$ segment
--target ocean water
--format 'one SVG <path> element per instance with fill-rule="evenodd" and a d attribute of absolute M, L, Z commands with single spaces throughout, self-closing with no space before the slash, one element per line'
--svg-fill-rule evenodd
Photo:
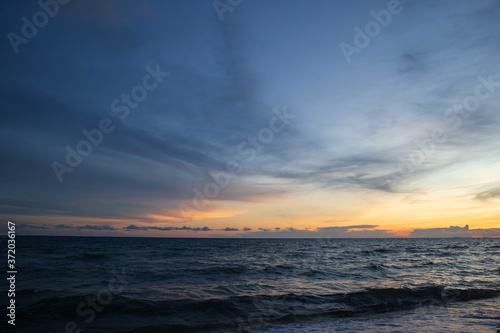
<path fill-rule="evenodd" d="M 197 239 L 42 237 L 19 236 L 16 240 L 16 328 L 7 328 L 13 332 L 157 332 L 391 332 L 495 332 L 500 323 L 500 239 Z M 2 307 L 2 333 L 6 325 L 6 301 Z"/>

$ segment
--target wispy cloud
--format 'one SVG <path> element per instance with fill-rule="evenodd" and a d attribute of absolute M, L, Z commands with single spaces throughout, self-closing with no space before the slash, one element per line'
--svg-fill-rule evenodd
<path fill-rule="evenodd" d="M 476 199 L 483 201 L 485 201 L 491 199 L 496 199 L 500 198 L 500 188 L 495 188 L 493 189 L 478 193 L 476 196 Z"/>

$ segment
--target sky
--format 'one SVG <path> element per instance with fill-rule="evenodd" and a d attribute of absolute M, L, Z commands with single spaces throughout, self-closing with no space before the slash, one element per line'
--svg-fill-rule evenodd
<path fill-rule="evenodd" d="M 36 235 L 191 237 L 500 237 L 500 62 L 500 1 L 424 1 L 231 0 L 169 1 L 28 0 L 4 2 L 0 22 L 2 36 L 0 90 L 0 217 L 4 231 L 8 220 L 15 222 L 19 234 Z"/>

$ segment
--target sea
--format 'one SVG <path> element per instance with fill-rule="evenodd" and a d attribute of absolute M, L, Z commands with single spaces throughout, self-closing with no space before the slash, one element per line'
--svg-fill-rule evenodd
<path fill-rule="evenodd" d="M 500 239 L 229 239 L 129 238 L 17 236 L 16 242 L 15 326 L 8 324 L 8 299 L 2 297 L 0 332 L 45 332 L 49 333 L 84 332 L 248 332 L 271 333 L 298 332 L 495 332 L 500 325 Z M 10 286 L 3 277 L 3 292 L 5 297 Z M 2 238 L 2 248 L 6 248 L 6 239 Z"/>

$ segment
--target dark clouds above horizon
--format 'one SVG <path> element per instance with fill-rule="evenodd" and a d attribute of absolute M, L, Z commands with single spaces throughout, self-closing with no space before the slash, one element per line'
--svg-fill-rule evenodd
<path fill-rule="evenodd" d="M 475 93 L 481 77 L 500 83 L 499 51 L 500 1 L 401 1 L 402 10 L 348 65 L 339 47 L 340 42 L 353 43 L 353 26 L 363 26 L 372 18 L 369 11 L 386 9 L 388 1 L 331 2 L 327 1 L 245 1 L 219 20 L 211 1 L 72 1 L 63 7 L 27 44 L 21 44 L 17 55 L 5 36 L 0 54 L 2 69 L 0 99 L 2 118 L 0 125 L 1 183 L 0 202 L 3 218 L 22 217 L 27 223 L 37 222 L 39 217 L 66 216 L 78 218 L 81 228 L 91 229 L 95 219 L 115 221 L 111 228 L 122 230 L 115 222 L 123 219 L 123 226 L 154 227 L 159 215 L 179 219 L 179 202 L 191 202 L 194 187 L 202 188 L 211 179 L 210 172 L 226 169 L 228 160 L 237 159 L 244 167 L 228 188 L 212 199 L 207 209 L 254 212 L 256 203 L 302 196 L 309 206 L 325 212 L 311 228 L 327 227 L 322 217 L 336 212 L 327 205 L 330 196 L 342 206 L 376 211 L 379 198 L 397 205 L 411 197 L 407 214 L 412 214 L 415 205 L 441 202 L 445 211 L 465 199 L 473 209 L 488 209 L 478 216 L 487 221 L 476 227 L 493 227 L 498 218 L 500 142 L 498 138 L 500 87 L 468 114 L 448 110 Z M 84 137 L 81 131 L 95 129 L 103 118 L 112 119 L 115 128 L 60 184 L 50 164 L 54 161 L 64 162 L 67 146 L 75 147 Z M 111 110 L 113 101 L 142 83 L 148 65 L 170 74 L 124 119 Z M 250 161 L 237 147 L 269 125 L 271 118 L 284 107 L 297 117 Z M 41 9 L 35 0 L 5 3 L 0 22 L 1 34 L 21 33 L 23 15 L 29 18 Z M 402 162 L 428 140 L 438 128 L 448 136 L 413 171 L 401 178 Z M 256 236 L 261 222 L 249 226 L 251 216 L 244 220 L 208 220 L 188 227 L 215 230 L 252 228 Z M 384 221 L 362 220 L 350 225 L 377 224 L 380 235 L 398 226 L 386 226 Z M 276 216 L 290 215 L 289 203 L 276 203 Z M 439 228 L 466 222 L 446 219 Z M 462 188 L 452 194 L 440 195 L 452 188 Z M 273 229 L 282 224 L 270 220 Z M 298 229 L 304 230 L 304 217 Z M 361 215 L 350 211 L 341 214 Z M 293 216 L 305 215 L 297 210 Z"/>
<path fill-rule="evenodd" d="M 337 238 L 390 238 L 401 237 L 388 230 L 376 229 L 379 225 L 355 225 L 339 227 L 331 227 L 317 228 L 317 230 L 288 228 L 260 228 L 254 229 L 246 227 L 240 229 L 228 227 L 221 229 L 213 229 L 207 226 L 203 227 L 177 226 L 145 226 L 129 225 L 118 229 L 109 225 L 80 225 L 58 224 L 60 225 L 22 223 L 15 227 L 25 235 L 58 235 L 58 230 L 66 230 L 71 229 L 77 231 L 72 235 L 91 236 L 137 236 L 152 235 L 144 232 L 154 231 L 156 237 L 170 236 L 165 232 L 177 231 L 190 232 L 183 236 L 198 237 L 204 237 L 207 232 L 212 233 L 212 237 L 226 237 L 267 238 L 316 238 L 320 239 Z M 447 228 L 414 229 L 408 236 L 413 238 L 450 238 L 463 237 L 467 238 L 476 237 L 500 237 L 500 228 L 472 229 L 467 225 L 463 227 L 457 226 L 451 226 Z"/>

